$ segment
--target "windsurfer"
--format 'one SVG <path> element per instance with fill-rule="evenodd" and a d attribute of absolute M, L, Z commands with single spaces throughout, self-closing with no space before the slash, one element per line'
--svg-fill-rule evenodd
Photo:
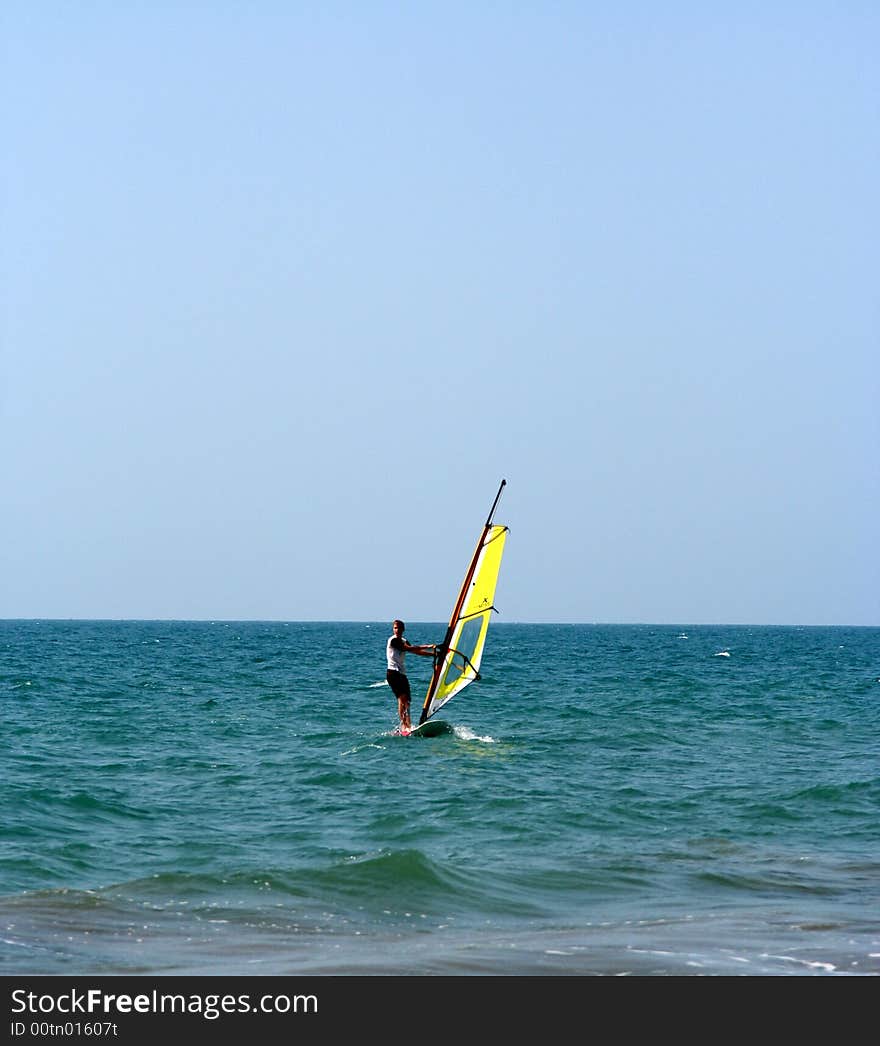
<path fill-rule="evenodd" d="M 387 666 L 386 679 L 397 700 L 401 730 L 407 733 L 411 731 L 410 709 L 411 697 L 410 685 L 405 670 L 405 653 L 410 652 L 420 656 L 432 656 L 435 649 L 434 644 L 412 645 L 404 638 L 405 626 L 403 621 L 395 619 L 392 624 L 392 634 L 386 643 Z"/>

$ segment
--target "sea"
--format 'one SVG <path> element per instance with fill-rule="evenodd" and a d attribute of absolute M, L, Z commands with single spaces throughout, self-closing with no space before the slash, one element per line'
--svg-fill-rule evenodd
<path fill-rule="evenodd" d="M 7 978 L 67 976 L 183 977 L 322 976 L 413 977 L 867 977 L 880 972 L 880 628 L 492 623 L 479 679 L 442 709 L 448 731 L 430 739 L 397 735 L 395 699 L 383 679 L 390 622 L 0 620 L 0 812 L 0 974 Z M 407 665 L 418 711 L 430 672 L 430 660 L 409 655 Z M 442 623 L 407 623 L 409 642 L 440 642 Z"/>

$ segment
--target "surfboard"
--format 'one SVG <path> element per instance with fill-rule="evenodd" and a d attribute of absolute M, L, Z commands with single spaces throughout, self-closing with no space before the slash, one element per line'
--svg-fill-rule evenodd
<path fill-rule="evenodd" d="M 448 722 L 437 720 L 428 720 L 412 728 L 408 731 L 401 727 L 393 731 L 393 735 L 405 737 L 433 737 L 453 733 L 453 727 Z"/>
<path fill-rule="evenodd" d="M 433 737 L 454 732 L 452 726 L 448 723 L 444 721 L 430 719 L 414 727 L 408 736 Z"/>

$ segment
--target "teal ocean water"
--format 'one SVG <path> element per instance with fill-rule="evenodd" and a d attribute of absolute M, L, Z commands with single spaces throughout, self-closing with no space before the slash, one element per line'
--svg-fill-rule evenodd
<path fill-rule="evenodd" d="M 428 740 L 394 736 L 395 704 L 383 679 L 388 623 L 308 623 L 1 621 L 0 630 L 1 751 L 0 975 L 273 975 L 310 974 L 521 975 L 878 975 L 880 969 L 880 629 L 492 624 L 482 677 L 443 710 L 451 732 Z M 431 664 L 410 655 L 408 665 L 418 706 Z M 443 626 L 409 622 L 410 642 L 437 642 Z"/>

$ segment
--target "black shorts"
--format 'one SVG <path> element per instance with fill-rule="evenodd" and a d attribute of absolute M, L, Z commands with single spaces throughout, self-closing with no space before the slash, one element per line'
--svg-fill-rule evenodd
<path fill-rule="evenodd" d="M 395 670 L 388 670 L 386 673 L 386 680 L 390 686 L 395 697 L 404 699 L 409 701 L 411 697 L 410 685 L 406 675 Z"/>

